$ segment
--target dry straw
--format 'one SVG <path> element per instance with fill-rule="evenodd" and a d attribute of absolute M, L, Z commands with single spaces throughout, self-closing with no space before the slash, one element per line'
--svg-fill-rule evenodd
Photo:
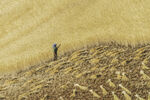
<path fill-rule="evenodd" d="M 122 0 L 118 1 L 110 0 L 111 1 L 103 0 L 94 0 L 96 1 L 88 0 L 74 0 L 76 1 L 68 0 L 24 0 L 24 2 L 18 0 L 12 1 L 7 0 L 3 1 L 0 1 L 0 35 L 0 68 L 1 72 L 7 72 L 19 70 L 34 65 L 38 63 L 42 63 L 52 58 L 52 54 L 51 45 L 54 43 L 61 43 L 62 45 L 59 51 L 59 54 L 63 54 L 66 52 L 76 50 L 82 47 L 86 47 L 90 45 L 102 43 L 108 43 L 113 41 L 126 46 L 132 45 L 132 47 L 138 45 L 145 44 L 149 43 L 150 39 L 149 17 L 150 15 L 149 11 L 150 11 L 149 7 L 150 1 L 148 0 Z"/>

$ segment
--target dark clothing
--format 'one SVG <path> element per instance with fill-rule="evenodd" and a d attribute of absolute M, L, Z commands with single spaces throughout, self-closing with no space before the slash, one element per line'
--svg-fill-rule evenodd
<path fill-rule="evenodd" d="M 59 48 L 61 44 L 57 46 L 57 44 L 54 44 L 53 47 L 54 59 L 54 61 L 57 60 L 57 54 L 58 48 Z"/>
<path fill-rule="evenodd" d="M 58 48 L 56 47 L 52 48 L 54 49 L 53 53 L 54 51 L 54 60 L 57 60 L 57 54 Z"/>

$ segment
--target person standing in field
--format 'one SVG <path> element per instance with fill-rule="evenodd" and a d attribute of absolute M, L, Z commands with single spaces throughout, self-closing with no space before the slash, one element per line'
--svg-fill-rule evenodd
<path fill-rule="evenodd" d="M 54 61 L 57 60 L 57 53 L 58 49 L 61 45 L 60 43 L 57 47 L 57 44 L 53 44 L 53 51 L 54 57 Z"/>

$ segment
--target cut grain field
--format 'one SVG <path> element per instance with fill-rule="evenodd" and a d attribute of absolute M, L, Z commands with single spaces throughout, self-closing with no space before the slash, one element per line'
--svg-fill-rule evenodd
<path fill-rule="evenodd" d="M 0 75 L 0 100 L 150 100 L 150 18 L 150 0 L 69 0 L 0 0 Z M 57 61 L 52 61 L 52 43 L 61 43 L 61 46 L 59 50 L 59 57 Z"/>
<path fill-rule="evenodd" d="M 95 44 L 102 43 L 107 43 L 113 41 L 126 46 L 131 45 L 135 47 L 140 44 L 146 44 L 150 42 L 150 18 L 150 0 L 119 0 L 121 1 L 112 0 L 53 0 L 0 0 L 0 73 L 12 72 L 20 70 L 28 67 L 48 60 L 52 57 L 52 53 L 51 46 L 54 43 L 62 43 L 61 50 L 58 52 L 63 55 L 66 52 L 76 50 L 80 48 Z"/>
<path fill-rule="evenodd" d="M 0 100 L 150 100 L 150 45 L 140 46 L 135 48 L 127 47 L 123 47 L 119 45 L 113 44 L 103 44 L 93 47 L 85 48 L 75 51 L 62 57 L 56 61 L 52 61 L 35 66 L 31 67 L 29 69 L 21 71 L 15 74 L 6 75 L 0 78 Z"/>

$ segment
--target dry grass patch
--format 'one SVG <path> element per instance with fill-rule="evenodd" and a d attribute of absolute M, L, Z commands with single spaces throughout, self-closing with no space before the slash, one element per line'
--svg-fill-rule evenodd
<path fill-rule="evenodd" d="M 112 1 L 100 0 L 93 1 L 89 0 L 75 0 L 77 1 L 64 0 L 60 1 L 56 0 L 23 0 L 23 2 L 19 1 L 20 0 L 14 1 L 6 0 L 0 2 L 0 14 L 1 12 L 0 21 L 1 21 L 0 28 L 0 63 L 1 73 L 16 71 L 26 68 L 32 65 L 36 65 L 37 63 L 41 63 L 47 61 L 53 57 L 51 44 L 55 43 L 61 43 L 62 45 L 59 51 L 59 55 L 62 55 L 69 51 L 71 52 L 80 48 L 89 46 L 93 44 L 97 45 L 100 43 L 112 43 L 110 42 L 118 43 L 122 45 L 134 47 L 138 45 L 150 43 L 150 38 L 149 34 L 150 30 L 149 25 L 149 19 L 150 13 L 149 7 L 150 1 L 148 0 L 140 1 L 142 0 L 124 0 L 118 1 L 110 0 Z M 95 50 L 91 50 L 91 54 L 96 50 L 101 50 L 105 51 L 108 46 L 106 46 L 102 49 L 96 48 Z M 78 58 L 79 51 L 72 59 Z M 110 53 L 109 56 L 116 56 Z"/>

